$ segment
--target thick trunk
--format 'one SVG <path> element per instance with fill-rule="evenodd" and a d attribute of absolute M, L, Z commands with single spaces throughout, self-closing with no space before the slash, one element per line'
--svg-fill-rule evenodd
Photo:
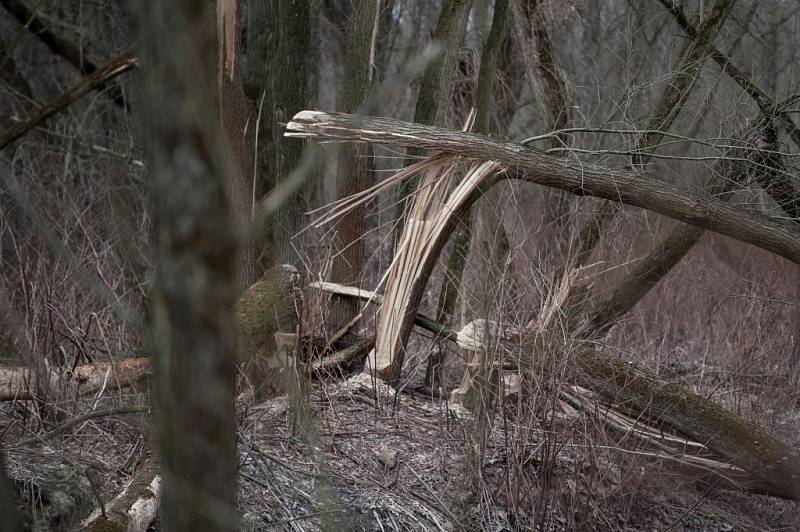
<path fill-rule="evenodd" d="M 217 107 L 214 88 L 217 80 L 215 59 L 216 41 L 205 12 L 192 0 L 175 0 L 168 2 L 145 2 L 140 5 L 139 41 L 145 65 L 142 102 L 152 187 L 156 264 L 150 307 L 151 330 L 156 374 L 160 453 L 164 484 L 162 501 L 164 529 L 178 531 L 237 530 L 234 392 L 234 344 L 233 309 L 238 286 L 236 275 L 237 240 L 230 219 L 226 190 L 226 164 L 217 115 L 208 111 Z"/>
<path fill-rule="evenodd" d="M 250 237 L 250 223 L 254 202 L 246 182 L 246 140 L 245 131 L 249 119 L 250 109 L 243 90 L 244 64 L 239 36 L 240 32 L 239 24 L 241 0 L 217 0 L 216 18 L 218 78 L 218 109 L 226 151 L 228 199 L 232 222 L 240 240 L 237 262 L 237 268 L 240 285 L 243 289 L 251 285 L 256 279 L 256 252 L 253 241 Z"/>
<path fill-rule="evenodd" d="M 589 194 L 649 209 L 705 229 L 709 229 L 780 254 L 796 262 L 800 261 L 800 234 L 795 226 L 760 214 L 737 209 L 706 193 L 684 189 L 656 179 L 644 179 L 632 172 L 611 170 L 588 164 L 579 165 L 571 161 L 550 157 L 515 144 L 500 142 L 477 135 L 450 131 L 384 118 L 371 118 L 315 112 L 302 112 L 287 127 L 289 135 L 314 139 L 359 141 L 415 147 L 453 154 L 452 165 L 460 158 L 484 162 L 485 170 L 466 178 L 453 189 L 448 200 L 437 199 L 436 193 L 418 195 L 415 200 L 415 223 L 405 230 L 398 256 L 393 263 L 387 294 L 391 308 L 382 307 L 378 327 L 375 359 L 370 358 L 370 370 L 391 382 L 399 378 L 406 342 L 428 277 L 459 215 L 469 208 L 485 189 L 504 177 L 513 177 L 581 194 Z"/>
<path fill-rule="evenodd" d="M 360 0 L 354 4 L 354 13 L 346 64 L 342 107 L 345 112 L 352 112 L 358 109 L 368 97 L 373 81 L 371 58 L 375 55 L 373 43 L 380 3 L 375 0 Z M 334 282 L 353 285 L 359 282 L 364 262 L 365 207 L 360 205 L 345 215 L 337 225 L 333 240 L 332 278 Z M 338 199 L 347 198 L 364 190 L 368 185 L 368 146 L 361 144 L 348 144 L 341 147 L 338 166 L 340 177 L 337 194 Z M 351 322 L 358 312 L 358 304 L 351 300 L 336 299 L 331 306 L 332 331 L 336 332 Z"/>
<path fill-rule="evenodd" d="M 549 32 L 548 12 L 551 8 L 541 0 L 529 0 L 523 3 L 518 0 L 514 0 L 514 36 L 523 50 L 522 59 L 531 93 L 537 100 L 545 118 L 544 132 L 557 131 L 570 127 L 572 123 L 572 111 L 566 77 L 557 60 Z M 569 198 L 561 191 L 551 191 L 547 207 L 543 217 L 545 224 L 553 224 L 558 227 L 566 223 L 569 212 Z M 548 147 L 564 148 L 571 144 L 570 136 L 558 132 L 548 143 Z"/>
<path fill-rule="evenodd" d="M 499 54 L 506 38 L 509 14 L 509 0 L 496 0 L 494 7 L 494 12 L 490 31 L 482 50 L 479 75 L 474 98 L 475 118 L 474 131 L 485 134 L 491 133 L 491 104 Z M 447 264 L 447 268 L 439 295 L 436 316 L 436 321 L 449 324 L 453 315 L 466 263 L 473 232 L 475 214 L 471 209 L 464 217 L 458 228 Z M 441 371 L 445 356 L 443 348 L 437 344 L 428 359 L 424 381 L 427 387 L 436 390 L 441 386 Z M 507 237 L 501 225 L 501 241 L 507 244 Z"/>
<path fill-rule="evenodd" d="M 465 31 L 467 18 L 472 6 L 472 0 L 445 0 L 432 39 L 435 45 L 440 47 L 439 54 L 426 68 L 417 98 L 414 119 L 416 123 L 444 126 L 447 111 L 451 100 L 453 79 L 455 72 L 456 57 Z M 404 182 L 400 188 L 400 202 L 397 204 L 403 207 L 397 232 L 398 237 L 411 204 L 404 202 L 419 184 L 416 177 Z M 412 148 L 408 153 L 407 161 L 411 161 L 421 154 Z"/>
<path fill-rule="evenodd" d="M 763 428 L 735 415 L 716 403 L 702 397 L 681 386 L 661 379 L 648 371 L 620 358 L 594 350 L 580 347 L 568 354 L 574 361 L 571 379 L 576 383 L 595 392 L 612 408 L 618 408 L 629 413 L 631 418 L 651 421 L 701 444 L 720 457 L 741 468 L 758 481 L 746 483 L 759 491 L 800 501 L 800 452 L 784 444 L 766 432 Z M 498 329 L 492 322 L 481 320 L 470 323 L 457 333 L 442 324 L 430 321 L 417 315 L 416 323 L 429 331 L 454 341 L 460 348 L 472 353 L 503 345 L 510 352 L 523 352 L 518 362 L 522 370 L 542 367 L 532 359 L 542 354 L 563 351 L 563 346 L 550 349 L 526 340 L 527 336 L 519 331 Z M 375 293 L 324 283 L 315 283 L 313 287 L 339 296 L 357 298 L 377 304 L 383 304 L 383 297 Z"/>
<path fill-rule="evenodd" d="M 612 405 L 617 405 L 653 420 L 664 423 L 692 439 L 705 445 L 712 451 L 770 485 L 784 497 L 800 501 L 800 453 L 771 436 L 760 427 L 733 414 L 724 408 L 678 385 L 664 381 L 624 360 L 592 350 L 580 350 L 573 355 L 578 371 L 575 378 L 579 384 L 600 394 Z"/>
<path fill-rule="evenodd" d="M 64 384 L 80 395 L 95 393 L 104 387 L 111 389 L 121 389 L 143 381 L 152 375 L 151 359 L 143 358 L 128 358 L 115 361 L 100 361 L 96 363 L 79 365 L 61 375 L 49 373 L 49 382 L 44 383 L 37 381 L 34 371 L 27 366 L 0 366 L 0 401 L 33 400 L 37 398 L 37 391 L 43 388 L 58 389 L 60 385 Z"/>

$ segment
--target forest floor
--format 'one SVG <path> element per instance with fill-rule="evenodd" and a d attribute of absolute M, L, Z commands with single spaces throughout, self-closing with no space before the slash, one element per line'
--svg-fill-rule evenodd
<path fill-rule="evenodd" d="M 240 504 L 244 530 L 531 530 L 800 530 L 800 512 L 796 503 L 759 495 L 721 490 L 692 480 L 673 463 L 654 456 L 621 435 L 611 434 L 589 414 L 568 417 L 555 413 L 540 419 L 515 420 L 513 405 L 507 405 L 497 416 L 485 446 L 478 479 L 469 450 L 474 444 L 474 420 L 460 408 L 416 392 L 395 392 L 361 375 L 342 383 L 316 384 L 311 394 L 315 415 L 309 437 L 294 437 L 289 403 L 285 397 L 239 408 L 239 439 Z M 100 499 L 106 500 L 120 491 L 142 457 L 148 420 L 143 414 L 104 417 L 77 425 L 61 435 L 46 438 L 47 431 L 39 431 L 40 440 L 20 447 L 12 443 L 33 436 L 20 428 L 29 424 L 30 409 L 21 405 L 0 407 L 0 426 L 4 426 L 8 469 L 33 523 L 41 530 L 75 530 Z M 74 402 L 67 419 L 96 408 L 146 403 L 146 393 Z M 798 410 L 789 410 L 777 416 L 774 429 L 785 442 L 800 444 Z"/>

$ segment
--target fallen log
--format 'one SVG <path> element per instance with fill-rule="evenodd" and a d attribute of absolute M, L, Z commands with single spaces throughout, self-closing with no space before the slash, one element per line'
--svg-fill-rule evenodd
<path fill-rule="evenodd" d="M 50 382 L 41 382 L 31 368 L 24 366 L 8 366 L 0 367 L 0 401 L 31 400 L 35 398 L 39 390 L 47 387 L 54 389 L 64 384 L 80 394 L 88 394 L 96 392 L 105 386 L 111 389 L 121 389 L 138 383 L 152 375 L 151 359 L 146 357 L 116 359 L 88 364 L 80 365 L 61 374 L 51 369 L 44 378 Z"/>
<path fill-rule="evenodd" d="M 575 351 L 574 359 L 577 370 L 574 377 L 577 383 L 599 394 L 612 406 L 621 407 L 666 425 L 695 441 L 702 443 L 716 454 L 773 487 L 776 493 L 789 499 L 800 500 L 800 452 L 776 439 L 759 426 L 735 415 L 720 405 L 704 398 L 679 385 L 665 381 L 650 372 L 631 363 L 595 350 L 582 348 Z"/>
<path fill-rule="evenodd" d="M 159 507 L 161 488 L 161 478 L 158 472 L 158 466 L 154 456 L 148 455 L 121 493 L 108 502 L 93 511 L 83 522 L 83 530 L 90 532 L 100 532 L 122 530 L 129 532 L 145 532 L 156 519 Z"/>
<path fill-rule="evenodd" d="M 571 351 L 562 347 L 558 350 L 573 357 L 575 370 L 570 376 L 575 383 L 594 392 L 612 409 L 624 409 L 635 419 L 645 419 L 701 444 L 716 455 L 732 464 L 752 477 L 752 482 L 745 482 L 745 477 L 737 473 L 738 487 L 800 501 L 800 452 L 783 443 L 759 426 L 732 413 L 720 405 L 696 394 L 682 386 L 664 380 L 643 368 L 615 356 L 581 347 Z M 522 354 L 518 363 L 525 369 L 532 369 L 532 354 L 554 351 L 544 349 L 527 339 L 522 331 L 503 330 L 487 320 L 475 320 L 457 333 L 440 324 L 430 328 L 435 331 L 444 331 L 447 338 L 453 339 L 462 349 L 474 353 L 498 347 Z M 356 297 L 380 303 L 381 297 L 371 292 L 340 287 L 331 283 L 317 283 L 316 287 L 346 297 Z"/>

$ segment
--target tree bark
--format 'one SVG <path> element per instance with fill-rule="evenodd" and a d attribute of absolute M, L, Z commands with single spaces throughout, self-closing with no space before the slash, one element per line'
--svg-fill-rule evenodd
<path fill-rule="evenodd" d="M 143 103 L 152 187 L 155 238 L 157 243 L 156 272 L 151 295 L 150 314 L 156 374 L 160 452 L 164 489 L 162 500 L 164 528 L 173 531 L 237 530 L 236 494 L 237 480 L 235 451 L 233 308 L 237 291 L 236 272 L 237 248 L 226 197 L 224 152 L 217 115 L 208 111 L 217 107 L 214 88 L 216 83 L 215 36 L 208 24 L 207 14 L 192 0 L 174 0 L 170 2 L 142 2 L 138 28 L 145 74 Z"/>
<path fill-rule="evenodd" d="M 675 384 L 664 381 L 624 360 L 590 349 L 580 349 L 573 355 L 578 370 L 575 379 L 577 383 L 600 394 L 613 406 L 617 405 L 653 420 L 664 423 L 706 446 L 719 455 L 775 488 L 784 497 L 800 501 L 800 453 L 771 436 L 760 427 L 737 416 L 720 406 Z"/>
<path fill-rule="evenodd" d="M 414 119 L 416 123 L 426 124 L 443 127 L 452 94 L 452 84 L 455 71 L 455 63 L 460 44 L 463 39 L 468 15 L 472 6 L 472 0 L 444 0 L 443 4 L 432 39 L 434 44 L 441 47 L 439 54 L 426 68 L 417 98 Z M 410 204 L 404 201 L 417 187 L 419 179 L 415 177 L 401 184 L 399 204 L 403 209 L 396 233 L 399 237 Z M 408 151 L 407 162 L 418 156 L 419 152 L 413 149 Z"/>
<path fill-rule="evenodd" d="M 471 206 L 484 190 L 504 177 L 517 178 L 581 194 L 589 194 L 652 210 L 679 220 L 735 238 L 777 253 L 795 262 L 800 261 L 800 232 L 796 227 L 761 214 L 737 209 L 708 194 L 684 189 L 656 179 L 644 179 L 631 171 L 617 171 L 548 156 L 512 143 L 504 143 L 473 134 L 456 132 L 385 118 L 374 118 L 306 111 L 298 114 L 287 126 L 287 135 L 313 139 L 359 141 L 420 148 L 452 155 L 451 166 L 463 158 L 488 165 L 485 172 L 464 179 L 450 194 L 447 200 L 438 202 L 440 212 L 429 212 L 432 205 L 422 206 L 428 196 L 415 198 L 415 211 L 421 209 L 413 227 L 404 232 L 401 248 L 404 256 L 395 259 L 387 288 L 388 308 L 381 309 L 378 325 L 375 357 L 370 359 L 370 371 L 391 383 L 399 379 L 405 348 L 411 329 L 411 319 L 416 312 L 430 272 L 458 216 Z"/>
<path fill-rule="evenodd" d="M 274 126 L 278 128 L 307 104 L 309 76 L 307 59 L 310 43 L 309 0 L 278 0 L 280 66 L 276 107 L 274 114 Z M 283 203 L 275 217 L 274 236 L 277 263 L 299 266 L 299 259 L 290 239 L 300 230 L 308 192 L 308 187 L 304 185 L 296 191 Z M 281 187 L 301 162 L 303 144 L 295 139 L 281 137 L 278 144 L 278 177 L 275 188 Z"/>
<path fill-rule="evenodd" d="M 345 112 L 355 112 L 366 100 L 373 84 L 371 57 L 374 57 L 373 36 L 380 5 L 380 0 L 359 0 L 355 3 L 344 78 L 342 107 Z M 358 284 L 364 266 L 365 206 L 360 205 L 344 215 L 337 225 L 333 240 L 332 278 L 334 282 L 351 285 Z M 368 146 L 361 144 L 347 144 L 340 147 L 338 168 L 340 176 L 337 193 L 339 199 L 346 198 L 364 190 L 368 185 Z M 338 331 L 352 321 L 358 312 L 358 303 L 352 300 L 337 299 L 332 302 L 331 311 L 332 332 Z"/>
<path fill-rule="evenodd" d="M 496 0 L 494 7 L 494 12 L 489 34 L 483 46 L 477 84 L 474 97 L 475 119 L 474 130 L 479 133 L 490 134 L 491 104 L 499 54 L 506 38 L 509 14 L 509 0 Z M 453 315 L 466 263 L 473 231 L 475 212 L 472 208 L 464 217 L 457 230 L 439 295 L 435 320 L 440 323 L 449 323 Z M 427 362 L 424 382 L 426 387 L 436 391 L 442 385 L 441 372 L 445 357 L 445 352 L 437 342 Z M 501 230 L 502 242 L 507 244 L 505 230 Z"/>
<path fill-rule="evenodd" d="M 240 242 L 237 260 L 237 270 L 241 289 L 251 285 L 256 279 L 256 252 L 253 239 L 250 234 L 250 222 L 255 199 L 248 192 L 245 171 L 247 167 L 246 139 L 245 132 L 248 125 L 250 109 L 243 90 L 244 66 L 241 40 L 239 38 L 242 0 L 217 0 L 216 25 L 218 39 L 217 50 L 218 74 L 218 106 L 227 158 L 227 177 L 229 205 L 233 225 L 239 237 Z"/>
<path fill-rule="evenodd" d="M 545 117 L 544 131 L 558 131 L 570 127 L 572 120 L 570 100 L 566 77 L 556 58 L 549 32 L 546 13 L 548 8 L 543 0 L 526 0 L 524 10 L 521 0 L 514 0 L 515 35 L 525 53 L 522 54 L 531 94 L 535 96 Z M 551 191 L 549 201 L 544 215 L 545 223 L 553 223 L 560 228 L 566 221 L 569 209 L 568 199 L 562 191 Z M 571 144 L 568 135 L 558 132 L 554 138 L 548 142 L 549 147 L 566 147 Z M 526 27 L 530 27 L 530 36 Z"/>

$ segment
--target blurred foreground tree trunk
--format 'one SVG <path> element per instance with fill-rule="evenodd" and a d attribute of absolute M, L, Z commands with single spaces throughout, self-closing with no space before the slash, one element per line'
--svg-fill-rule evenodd
<path fill-rule="evenodd" d="M 152 343 L 156 365 L 161 466 L 164 483 L 163 502 L 164 529 L 172 531 L 237 530 L 236 510 L 235 422 L 233 404 L 233 340 L 232 311 L 237 288 L 236 275 L 236 247 L 226 195 L 226 167 L 214 94 L 215 78 L 215 39 L 208 22 L 208 16 L 193 0 L 177 0 L 169 2 L 144 2 L 139 10 L 138 26 L 144 76 L 143 116 L 148 147 L 157 248 L 156 272 L 151 298 Z"/>

